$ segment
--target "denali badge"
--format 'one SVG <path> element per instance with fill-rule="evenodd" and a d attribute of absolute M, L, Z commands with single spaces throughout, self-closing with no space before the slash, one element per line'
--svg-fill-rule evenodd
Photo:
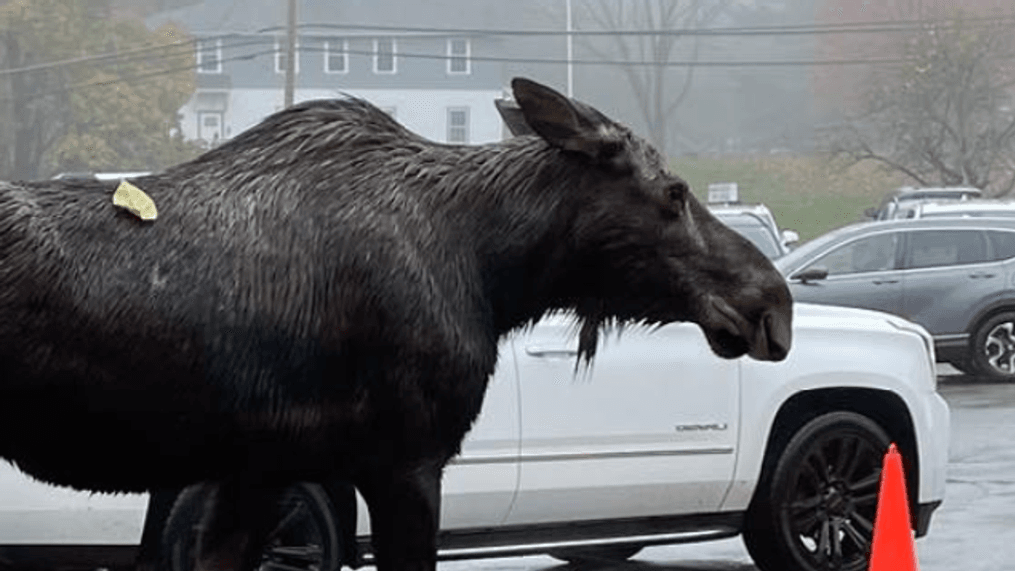
<path fill-rule="evenodd" d="M 728 429 L 728 423 L 720 423 L 703 424 L 694 424 L 678 425 L 674 427 L 677 432 L 694 431 L 708 431 L 706 430 L 723 431 Z"/>

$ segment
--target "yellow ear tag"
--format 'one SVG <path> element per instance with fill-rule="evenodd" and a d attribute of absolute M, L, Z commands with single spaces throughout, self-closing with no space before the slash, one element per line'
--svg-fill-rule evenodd
<path fill-rule="evenodd" d="M 157 219 L 157 209 L 152 199 L 140 189 L 124 179 L 119 185 L 113 195 L 113 204 L 118 207 L 124 208 L 138 217 L 143 220 L 151 221 Z"/>

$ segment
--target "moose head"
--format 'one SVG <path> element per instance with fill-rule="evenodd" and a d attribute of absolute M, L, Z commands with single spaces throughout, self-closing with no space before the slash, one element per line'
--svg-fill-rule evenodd
<path fill-rule="evenodd" d="M 581 321 L 580 352 L 586 359 L 594 355 L 599 327 L 613 320 L 652 323 L 691 321 L 699 324 L 715 354 L 729 359 L 745 354 L 760 360 L 783 360 L 791 345 L 792 298 L 784 278 L 752 243 L 716 219 L 693 195 L 687 182 L 669 171 L 663 157 L 648 143 L 595 109 L 532 81 L 516 77 L 512 84 L 517 106 L 498 101 L 498 108 L 513 134 L 540 138 L 573 165 L 571 187 L 577 195 L 567 238 L 573 242 L 567 290 L 583 292 L 571 301 Z"/>

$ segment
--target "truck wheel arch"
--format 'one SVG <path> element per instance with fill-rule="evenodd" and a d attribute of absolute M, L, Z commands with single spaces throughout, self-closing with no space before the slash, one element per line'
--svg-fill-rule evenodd
<path fill-rule="evenodd" d="M 891 391 L 856 387 L 835 388 L 807 390 L 794 394 L 782 404 L 773 421 L 766 443 L 761 469 L 752 499 L 752 504 L 759 490 L 763 490 L 769 483 L 779 458 L 793 435 L 812 419 L 830 412 L 840 411 L 853 412 L 871 419 L 884 429 L 896 444 L 902 456 L 911 515 L 915 526 L 916 508 L 919 498 L 919 458 L 914 424 L 909 410 L 902 398 Z"/>

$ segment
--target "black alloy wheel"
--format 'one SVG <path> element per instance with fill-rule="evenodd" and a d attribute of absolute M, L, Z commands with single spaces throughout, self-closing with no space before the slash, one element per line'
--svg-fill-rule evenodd
<path fill-rule="evenodd" d="M 971 361 L 976 373 L 989 377 L 1008 380 L 1015 380 L 1015 312 L 1006 312 L 994 316 L 979 326 L 974 335 L 972 341 Z"/>
<path fill-rule="evenodd" d="M 850 412 L 832 412 L 811 420 L 792 437 L 783 451 L 770 478 L 764 477 L 749 508 L 745 522 L 744 542 L 759 568 L 765 571 L 863 571 L 867 569 L 883 459 L 890 443 L 889 437 L 880 426 L 865 416 Z"/>
<path fill-rule="evenodd" d="M 341 567 L 341 546 L 330 500 L 320 484 L 301 483 L 289 487 L 277 504 L 276 522 L 262 555 L 258 571 L 338 571 Z M 179 495 L 165 527 L 163 549 L 168 559 L 168 568 L 172 571 L 194 571 L 195 552 L 202 511 L 211 489 L 209 484 L 199 484 L 187 488 Z"/>

